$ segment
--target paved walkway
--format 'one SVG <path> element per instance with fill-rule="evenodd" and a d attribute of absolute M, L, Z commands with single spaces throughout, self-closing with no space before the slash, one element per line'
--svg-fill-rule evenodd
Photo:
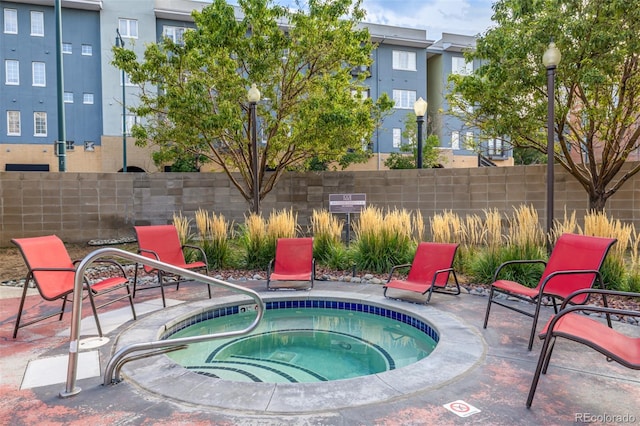
<path fill-rule="evenodd" d="M 109 341 L 105 345 L 95 339 L 82 339 L 77 385 L 82 389 L 77 395 L 63 399 L 58 395 L 65 390 L 70 314 L 61 321 L 52 319 L 21 329 L 16 340 L 11 338 L 20 293 L 6 288 L 0 294 L 0 425 L 90 424 L 94 425 L 255 425 L 287 424 L 314 425 L 451 425 L 472 423 L 498 425 L 530 424 L 535 425 L 553 425 L 589 423 L 604 424 L 640 423 L 640 373 L 606 361 L 604 357 L 580 345 L 558 340 L 548 373 L 542 377 L 531 410 L 524 407 L 541 345 L 537 340 L 531 353 L 526 348 L 531 319 L 497 306 L 493 308 L 488 329 L 481 329 L 487 298 L 465 294 L 456 297 L 435 294 L 428 306 L 394 302 L 412 309 L 451 317 L 481 343 L 469 353 L 477 354 L 479 359 L 463 372 L 433 386 L 363 405 L 359 403 L 316 406 L 312 412 L 294 413 L 216 407 L 215 399 L 209 404 L 185 403 L 158 390 L 151 391 L 141 388 L 124 370 L 124 381 L 104 387 L 102 373 L 116 346 L 141 323 L 157 317 L 170 318 L 188 302 L 207 299 L 201 283 L 186 283 L 177 291 L 168 288 L 166 296 L 179 306 L 162 308 L 156 291 L 139 292 L 135 302 L 140 316 L 138 322 L 115 314 L 126 311 L 126 305 L 113 305 L 111 312 L 99 311 Z M 360 294 L 363 299 L 379 299 L 382 293 L 380 285 L 316 282 L 316 286 L 308 294 Z M 163 367 L 151 372 L 164 389 L 180 385 L 174 366 Z M 234 388 L 211 379 L 211 383 L 186 391 L 202 395 Z M 47 309 L 51 304 L 34 295 L 27 298 L 27 306 L 34 311 Z M 365 397 L 375 391 L 362 381 L 352 382 L 350 391 L 360 393 Z M 266 292 L 264 281 L 248 281 L 241 283 L 269 296 L 287 291 Z M 93 319 L 85 302 L 82 336 L 90 335 Z M 455 370 L 458 364 L 452 355 L 449 365 L 445 356 L 438 361 L 438 368 Z M 153 369 L 156 361 L 136 361 L 141 369 Z M 340 382 L 333 388 L 323 388 L 340 399 Z M 228 296 L 226 291 L 216 288 L 213 300 Z M 324 395 L 306 393 L 308 401 L 321 400 Z M 625 327 L 640 336 L 640 327 L 617 324 Z M 551 314 L 551 310 L 545 308 L 541 325 Z M 238 398 L 251 399 L 256 397 L 249 391 Z M 415 380 L 412 370 L 407 370 L 407 381 Z M 462 417 L 455 413 L 464 414 L 465 408 L 474 414 Z"/>

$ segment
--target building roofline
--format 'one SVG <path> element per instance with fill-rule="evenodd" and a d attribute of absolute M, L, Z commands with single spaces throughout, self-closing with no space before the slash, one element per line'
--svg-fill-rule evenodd
<path fill-rule="evenodd" d="M 103 8 L 103 0 L 61 0 L 61 7 L 63 8 L 76 9 L 98 11 Z M 48 6 L 54 7 L 55 5 L 54 0 L 11 0 L 13 3 L 35 5 Z"/>

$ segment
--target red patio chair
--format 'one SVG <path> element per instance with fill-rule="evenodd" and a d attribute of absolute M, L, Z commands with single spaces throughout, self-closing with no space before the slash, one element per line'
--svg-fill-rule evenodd
<path fill-rule="evenodd" d="M 68 296 L 74 292 L 76 266 L 80 261 L 72 261 L 63 242 L 55 235 L 38 237 L 11 239 L 18 247 L 28 268 L 13 335 L 15 339 L 17 335 L 18 329 L 57 315 L 62 320 Z M 106 278 L 90 284 L 84 277 L 84 290 L 87 291 L 100 338 L 103 336 L 97 312 L 98 309 L 125 298 L 129 299 L 134 321 L 136 319 L 136 315 L 128 279 L 125 272 L 120 264 L 113 260 L 105 259 L 98 259 L 94 262 L 110 264 L 116 267 L 118 275 Z M 62 300 L 62 306 L 60 310 L 33 318 L 26 323 L 21 323 L 29 281 L 34 282 L 42 298 L 48 301 Z M 124 288 L 127 294 L 113 298 L 97 307 L 93 299 L 103 295 Z"/>
<path fill-rule="evenodd" d="M 606 304 L 606 295 L 613 295 L 640 299 L 640 293 L 635 293 L 596 289 L 583 289 L 575 292 L 568 296 L 562 304 L 559 313 L 553 316 L 545 326 L 540 336 L 544 340 L 536 369 L 527 399 L 527 408 L 531 407 L 536 389 L 541 373 L 546 374 L 549 363 L 557 337 L 564 338 L 587 346 L 604 355 L 608 361 L 615 361 L 628 368 L 640 371 L 640 338 L 626 334 L 619 330 L 614 329 L 609 321 L 609 327 L 597 320 L 578 313 L 577 311 L 599 314 L 633 317 L 640 317 L 640 311 L 609 308 Z M 591 294 L 602 294 L 604 306 L 566 306 L 574 298 L 584 298 Z"/>
<path fill-rule="evenodd" d="M 297 281 L 310 281 L 310 286 L 305 289 L 309 289 L 313 287 L 315 276 L 315 260 L 313 257 L 313 238 L 279 238 L 276 243 L 276 247 L 275 258 L 270 261 L 268 265 L 267 278 L 267 289 L 276 289 L 271 286 L 271 281 L 286 281 L 290 282 Z M 292 284 L 290 285 L 278 286 L 278 288 L 298 288 Z"/>
<path fill-rule="evenodd" d="M 456 252 L 459 245 L 451 243 L 422 242 L 418 246 L 413 260 L 411 264 L 398 265 L 392 268 L 387 282 L 384 287 L 384 297 L 392 298 L 386 294 L 389 289 L 400 290 L 419 293 L 423 295 L 428 294 L 425 304 L 429 302 L 433 292 L 455 295 L 460 295 L 460 287 L 453 267 L 453 263 Z M 410 267 L 407 278 L 403 280 L 396 279 L 392 280 L 393 274 L 396 269 Z M 455 291 L 447 288 L 450 275 L 453 276 L 455 284 Z M 401 299 L 399 296 L 394 298 Z"/>
<path fill-rule="evenodd" d="M 137 237 L 138 247 L 138 252 L 143 256 L 169 264 L 176 267 L 194 271 L 203 270 L 207 276 L 209 271 L 206 255 L 200 247 L 192 245 L 182 245 L 175 225 L 152 225 L 150 226 L 135 226 L 134 229 Z M 146 286 L 138 288 L 138 264 L 136 264 L 134 280 L 133 297 L 135 297 L 137 290 L 144 290 L 159 287 L 161 291 L 163 306 L 166 307 L 166 303 L 164 290 L 164 286 L 174 284 L 165 282 L 165 277 L 173 275 L 169 273 L 149 266 L 143 265 L 144 271 L 148 273 L 157 272 L 158 285 Z M 190 248 L 195 250 L 199 253 L 201 260 L 189 263 L 185 260 L 184 251 L 185 248 Z M 179 289 L 180 277 L 178 277 L 175 283 L 177 291 Z M 212 298 L 210 286 L 207 284 L 209 298 Z"/>
<path fill-rule="evenodd" d="M 495 272 L 491 286 L 483 328 L 487 327 L 490 312 L 491 304 L 494 303 L 533 318 L 533 323 L 530 333 L 528 349 L 532 349 L 537 323 L 543 298 L 548 297 L 552 299 L 555 313 L 558 313 L 557 300 L 563 300 L 570 294 L 576 290 L 593 287 L 596 282 L 604 289 L 604 284 L 599 271 L 611 246 L 615 243 L 616 239 L 570 234 L 563 234 L 557 241 L 551 252 L 548 262 L 541 260 L 517 260 L 506 262 L 500 265 Z M 535 288 L 530 288 L 514 281 L 498 279 L 500 273 L 506 266 L 524 263 L 541 263 L 546 265 L 539 282 Z M 533 312 L 522 309 L 515 304 L 511 304 L 498 298 L 499 293 L 504 295 L 535 304 L 535 308 Z M 585 304 L 588 298 L 588 294 L 584 294 L 579 297 L 574 298 L 571 302 L 575 304 Z"/>

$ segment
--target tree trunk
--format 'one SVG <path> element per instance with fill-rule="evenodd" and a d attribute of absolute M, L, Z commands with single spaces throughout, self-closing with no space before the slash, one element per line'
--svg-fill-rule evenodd
<path fill-rule="evenodd" d="M 589 194 L 589 211 L 600 212 L 604 212 L 605 207 L 608 196 L 603 192 L 597 191 L 597 192 Z"/>

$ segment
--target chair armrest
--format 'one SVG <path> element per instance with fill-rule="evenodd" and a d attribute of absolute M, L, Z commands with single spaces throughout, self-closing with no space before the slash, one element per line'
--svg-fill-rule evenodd
<path fill-rule="evenodd" d="M 271 273 L 271 270 L 273 266 L 275 259 L 271 259 L 268 264 L 267 267 L 267 277 L 270 277 Z"/>
<path fill-rule="evenodd" d="M 149 249 L 139 248 L 138 251 L 139 254 L 150 254 L 154 256 L 156 260 L 159 260 L 159 256 L 158 255 L 155 251 Z"/>
<path fill-rule="evenodd" d="M 194 245 L 188 244 L 184 244 L 183 246 L 182 244 L 182 249 L 188 248 L 193 249 L 199 252 L 204 263 L 208 266 L 208 261 L 206 255 L 204 251 L 201 247 Z"/>
<path fill-rule="evenodd" d="M 32 272 L 43 272 L 47 271 L 52 272 L 50 271 L 69 272 L 74 272 L 77 270 L 74 268 L 34 268 L 29 270 Z"/>
<path fill-rule="evenodd" d="M 640 317 L 640 311 L 635 311 L 627 309 L 612 308 L 601 306 L 587 305 L 589 306 L 565 306 L 568 302 L 569 298 L 562 303 L 560 311 L 550 319 L 545 333 L 540 333 L 539 338 L 544 339 L 551 330 L 552 336 L 557 322 L 565 315 L 578 311 L 604 314 L 608 317 L 613 314 L 614 315 L 623 316 Z M 571 297 L 585 293 L 597 293 L 609 295 L 616 295 L 634 297 L 640 298 L 640 293 L 634 293 L 597 289 L 583 289 L 572 293 Z M 613 328 L 612 324 L 608 320 L 608 327 Z"/>
<path fill-rule="evenodd" d="M 584 288 L 576 291 L 570 294 L 565 298 L 560 306 L 560 311 L 567 309 L 567 305 L 570 303 L 573 298 L 583 294 L 599 294 L 605 296 L 620 296 L 625 297 L 640 298 L 640 293 L 629 292 L 596 288 Z M 586 306 L 581 305 L 581 306 L 572 307 L 572 310 L 586 310 L 598 307 Z M 630 312 L 636 312 L 637 315 L 632 316 L 640 316 L 640 312 L 632 311 Z M 606 307 L 601 307 L 599 308 L 606 309 L 613 309 Z"/>
<path fill-rule="evenodd" d="M 500 273 L 503 268 L 516 264 L 534 264 L 539 263 L 545 265 L 546 265 L 546 260 L 537 259 L 535 260 L 514 260 L 503 262 L 503 263 L 499 265 L 494 274 L 492 282 L 494 282 L 498 280 L 499 273 Z"/>
<path fill-rule="evenodd" d="M 315 258 L 312 258 L 312 280 L 315 280 L 316 274 L 316 263 Z"/>
<path fill-rule="evenodd" d="M 97 258 L 91 262 L 92 264 L 96 263 L 101 264 L 106 264 L 114 266 L 118 268 L 123 277 L 127 277 L 125 270 L 124 272 L 124 267 L 117 261 L 113 259 L 103 258 Z M 82 260 L 82 259 L 78 260 L 74 260 L 73 263 L 77 266 Z"/>
<path fill-rule="evenodd" d="M 540 286 L 539 294 L 541 297 L 544 293 L 544 290 L 547 284 L 554 278 L 560 276 L 568 275 L 572 275 L 593 274 L 595 279 L 599 281 L 603 288 L 603 282 L 602 277 L 600 271 L 596 270 L 560 270 L 552 273 L 547 276 Z M 582 302 L 580 303 L 586 303 L 588 297 Z"/>
<path fill-rule="evenodd" d="M 397 269 L 409 267 L 411 267 L 411 264 L 402 264 L 400 265 L 396 265 L 391 268 L 388 279 L 387 280 L 387 284 L 392 279 L 394 271 Z"/>

